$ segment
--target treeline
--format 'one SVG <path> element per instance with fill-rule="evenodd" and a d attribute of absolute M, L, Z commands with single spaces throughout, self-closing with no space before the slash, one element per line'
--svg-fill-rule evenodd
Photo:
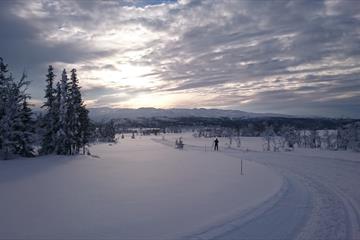
<path fill-rule="evenodd" d="M 283 126 L 290 126 L 300 130 L 335 129 L 357 121 L 359 121 L 354 119 L 342 119 L 320 118 L 299 118 L 269 117 L 247 118 L 216 118 L 194 117 L 184 117 L 172 118 L 158 117 L 160 118 L 152 117 L 151 118 L 123 119 L 114 119 L 115 125 L 125 128 L 158 128 L 163 129 L 173 127 L 216 127 L 221 127 L 239 129 L 242 131 L 242 135 L 247 136 L 260 136 L 263 131 L 270 125 L 273 126 L 275 132 L 279 132 Z"/>
<path fill-rule="evenodd" d="M 274 131 L 272 126 L 268 126 L 266 130 L 262 135 L 266 143 L 266 150 L 270 152 L 270 144 L 275 151 L 281 149 L 293 149 L 295 146 L 303 148 L 311 148 L 315 149 L 317 148 L 331 150 L 351 150 L 359 152 L 360 150 L 360 122 L 353 122 L 344 125 L 336 129 L 328 130 L 330 129 L 306 130 L 297 130 L 296 128 L 289 126 L 283 126 L 278 133 Z"/>
<path fill-rule="evenodd" d="M 199 127 L 193 130 L 195 137 L 203 137 L 207 138 L 222 137 L 228 138 L 230 143 L 231 143 L 234 138 L 238 144 L 236 145 L 240 146 L 240 137 L 255 137 L 262 137 L 264 140 L 264 150 L 268 151 L 272 150 L 277 152 L 281 149 L 286 150 L 293 149 L 295 146 L 303 148 L 319 148 L 331 150 L 347 150 L 360 151 L 360 121 L 348 123 L 334 129 L 297 129 L 296 127 L 285 124 L 276 130 L 273 125 L 263 125 L 263 127 L 257 130 L 253 127 L 238 128 L 224 127 Z"/>
<path fill-rule="evenodd" d="M 86 148 L 91 138 L 91 131 L 92 125 L 88 116 L 88 111 L 82 99 L 76 69 L 72 69 L 70 79 L 68 77 L 65 69 L 63 70 L 60 81 L 56 81 L 53 67 L 49 66 L 46 78 L 45 101 L 42 107 L 45 113 L 39 117 L 35 117 L 28 103 L 30 96 L 27 92 L 29 81 L 26 81 L 26 76 L 24 73 L 18 81 L 14 79 L 7 66 L 0 57 L 0 156 L 4 159 L 9 159 L 14 155 L 18 155 L 26 157 L 32 157 L 38 154 L 44 155 L 49 154 L 71 155 L 81 153 L 85 153 Z"/>

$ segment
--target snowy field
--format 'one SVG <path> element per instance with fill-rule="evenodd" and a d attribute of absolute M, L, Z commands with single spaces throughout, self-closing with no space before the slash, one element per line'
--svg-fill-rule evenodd
<path fill-rule="evenodd" d="M 74 157 L 52 157 L 7 161 L 0 161 L 0 239 L 172 239 L 179 238 L 227 220 L 231 217 L 260 204 L 276 194 L 282 185 L 282 178 L 273 171 L 262 165 L 249 162 L 244 163 L 244 175 L 241 175 L 241 163 L 238 159 L 218 153 L 191 151 L 180 151 L 156 142 L 149 137 L 133 139 L 128 138 L 117 144 L 100 144 L 92 147 L 91 152 L 99 157 L 80 156 Z"/>
<path fill-rule="evenodd" d="M 91 147 L 92 156 L 61 157 L 57 156 L 7 161 L 0 161 L 0 239 L 269 239 L 360 239 L 360 169 L 359 154 L 350 152 L 311 151 L 304 149 L 297 149 L 293 152 L 262 152 L 262 140 L 258 138 L 242 138 L 241 148 L 228 148 L 228 139 L 220 139 L 220 152 L 211 151 L 212 139 L 194 138 L 190 133 L 161 136 L 137 137 L 132 140 L 128 135 L 117 144 L 99 144 Z M 182 136 L 185 146 L 183 150 L 174 149 L 175 139 Z M 243 176 L 241 172 L 241 162 L 243 162 Z"/>

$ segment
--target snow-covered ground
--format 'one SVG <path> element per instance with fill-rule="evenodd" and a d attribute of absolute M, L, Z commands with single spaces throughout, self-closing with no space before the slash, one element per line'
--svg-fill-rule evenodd
<path fill-rule="evenodd" d="M 241 160 L 220 153 L 193 151 L 180 151 L 153 140 L 151 136 L 132 139 L 128 137 L 117 144 L 101 144 L 91 147 L 91 153 L 99 157 L 82 156 L 70 157 L 49 156 L 32 159 L 23 159 L 0 162 L 0 239 L 174 239 L 189 236 L 196 232 L 231 219 L 261 204 L 277 194 L 283 185 L 283 178 L 267 167 L 253 162 L 243 162 L 243 175 L 241 175 Z"/>
<path fill-rule="evenodd" d="M 325 239 L 360 239 L 360 191 L 359 187 L 360 177 L 360 153 L 340 151 L 335 152 L 322 150 L 296 149 L 292 152 L 261 152 L 262 138 L 241 138 L 241 148 L 228 148 L 228 139 L 220 138 L 220 150 L 224 155 L 259 163 L 275 170 L 284 177 L 284 184 L 281 191 L 273 198 L 244 214 L 239 215 L 233 219 L 211 226 L 207 229 L 193 234 L 189 239 Z M 193 138 L 188 134 L 181 134 L 167 137 L 164 141 L 171 142 L 181 135 L 184 140 L 185 148 L 194 151 L 204 151 L 206 143 L 210 147 L 212 139 L 199 139 Z"/>
<path fill-rule="evenodd" d="M 190 133 L 161 136 L 137 137 L 133 140 L 128 136 L 117 144 L 99 144 L 91 147 L 92 156 L 61 157 L 56 156 L 0 162 L 0 239 L 360 239 L 360 167 L 359 154 L 350 152 L 311 151 L 306 149 L 297 149 L 293 152 L 262 152 L 262 140 L 258 138 L 241 138 L 241 149 L 236 147 L 228 148 L 228 139 L 220 139 L 220 152 L 213 152 L 211 148 L 213 139 L 195 138 Z M 182 136 L 185 146 L 183 150 L 174 149 L 175 139 Z M 243 175 L 241 175 L 241 161 L 243 165 Z"/>

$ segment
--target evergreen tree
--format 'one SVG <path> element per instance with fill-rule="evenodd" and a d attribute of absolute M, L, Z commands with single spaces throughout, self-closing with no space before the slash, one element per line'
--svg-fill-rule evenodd
<path fill-rule="evenodd" d="M 68 130 L 70 145 L 71 145 L 70 150 L 70 154 L 75 154 L 79 153 L 79 150 L 81 146 L 80 120 L 80 115 L 82 107 L 82 101 L 81 96 L 80 89 L 76 72 L 76 69 L 71 69 L 71 81 L 68 92 L 68 113 L 67 111 L 68 117 Z"/>
<path fill-rule="evenodd" d="M 58 137 L 62 137 L 60 135 L 60 111 L 61 93 L 61 87 L 60 82 L 57 82 L 56 88 L 55 91 L 55 95 L 53 107 L 54 113 L 54 130 L 55 134 L 54 139 L 54 149 L 55 153 L 59 154 L 60 153 L 60 149 L 59 146 L 61 145 L 62 141 L 63 140 Z"/>
<path fill-rule="evenodd" d="M 43 119 L 45 132 L 42 140 L 41 153 L 46 154 L 48 154 L 54 152 L 55 148 L 55 137 L 56 139 L 55 124 L 56 114 L 54 105 L 55 103 L 55 90 L 53 86 L 54 84 L 55 76 L 53 67 L 50 65 L 48 69 L 48 72 L 46 76 L 46 83 L 47 83 L 45 91 L 45 95 L 46 101 L 42 107 L 46 109 L 46 113 Z"/>
<path fill-rule="evenodd" d="M 67 115 L 68 107 L 68 79 L 67 74 L 65 69 L 64 69 L 62 74 L 62 78 L 60 83 L 59 96 L 60 94 L 59 105 L 59 127 L 57 131 L 57 140 L 56 153 L 58 154 L 62 154 L 66 155 L 69 154 L 69 146 L 68 131 L 67 126 L 68 126 L 67 122 L 68 114 Z"/>
<path fill-rule="evenodd" d="M 25 98 L 26 100 L 26 93 L 25 95 L 26 88 L 29 82 L 25 81 L 26 77 L 24 73 L 22 77 L 18 82 L 15 82 L 11 74 L 5 76 L 6 71 L 5 64 L 1 63 L 3 71 L 1 70 L 2 74 L 1 79 L 2 82 L 1 87 L 1 100 L 2 112 L 0 122 L 0 126 L 1 146 L 0 148 L 3 153 L 3 159 L 9 159 L 10 155 L 13 154 L 19 153 L 20 145 L 21 145 L 20 140 L 25 130 L 22 128 L 21 115 L 22 105 Z"/>
<path fill-rule="evenodd" d="M 1 148 L 3 152 L 3 157 L 5 160 L 9 159 L 10 155 L 15 152 L 15 145 L 14 138 L 15 140 L 14 131 L 14 127 L 18 120 L 16 100 L 16 96 L 14 94 L 14 85 L 12 82 L 12 77 L 10 76 L 7 82 L 3 85 L 2 92 L 2 115 L 0 121 Z"/>
<path fill-rule="evenodd" d="M 111 142 L 115 142 L 115 138 L 116 132 L 115 128 L 114 124 L 115 125 L 113 120 L 109 121 L 109 122 L 105 124 L 103 132 L 103 135 L 106 141 Z"/>
<path fill-rule="evenodd" d="M 90 121 L 88 115 L 88 111 L 83 103 L 81 94 L 80 90 L 79 81 L 77 77 L 76 69 L 71 69 L 71 83 L 69 89 L 69 93 L 68 100 L 69 104 L 68 113 L 68 123 L 69 135 L 71 146 L 71 154 L 78 154 L 81 148 L 83 148 L 83 153 L 85 153 L 85 147 L 88 142 L 89 134 L 90 136 L 89 129 Z"/>
<path fill-rule="evenodd" d="M 90 128 L 90 120 L 88 114 L 90 112 L 86 109 L 85 105 L 82 105 L 80 109 L 79 119 L 80 123 L 80 127 L 79 138 L 80 141 L 78 146 L 83 148 L 83 154 L 85 154 L 86 145 L 89 143 L 89 139 L 91 135 Z"/>
<path fill-rule="evenodd" d="M 29 107 L 28 101 L 26 100 L 30 97 L 26 96 L 24 97 L 22 104 L 19 116 L 20 120 L 20 124 L 18 129 L 18 133 L 17 135 L 18 139 L 16 139 L 17 145 L 17 154 L 18 152 L 21 156 L 28 157 L 33 157 L 34 155 L 34 150 L 32 145 L 34 141 L 35 126 L 35 122 L 32 118 L 32 111 Z"/>
<path fill-rule="evenodd" d="M 3 118 L 5 113 L 6 100 L 8 84 L 9 79 L 7 65 L 5 64 L 4 63 L 2 58 L 0 56 L 0 123 Z M 3 144 L 2 143 L 4 140 L 4 136 L 0 134 L 0 150 L 3 148 Z M 0 126 L 0 133 L 3 131 L 4 130 L 2 130 L 4 126 Z"/>

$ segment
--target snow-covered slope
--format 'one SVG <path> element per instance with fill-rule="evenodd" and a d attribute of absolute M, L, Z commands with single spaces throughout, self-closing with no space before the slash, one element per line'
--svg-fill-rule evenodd
<path fill-rule="evenodd" d="M 188 117 L 195 117 L 218 118 L 222 117 L 237 118 L 244 118 L 267 117 L 290 117 L 289 115 L 285 115 L 268 113 L 253 113 L 236 110 L 207 109 L 203 108 L 185 109 L 176 108 L 170 109 L 146 108 L 133 109 L 127 108 L 108 108 L 90 108 L 90 118 L 96 121 L 102 120 L 115 119 L 127 118 L 132 119 L 140 118 L 163 117 L 171 118 Z"/>
<path fill-rule="evenodd" d="M 240 174 L 241 162 L 232 157 L 225 156 L 220 153 L 178 150 L 153 141 L 150 137 L 132 139 L 128 136 L 119 143 L 113 145 L 101 144 L 91 147 L 91 152 L 100 158 L 92 158 L 88 156 L 75 156 L 71 157 L 47 156 L 29 160 L 0 161 L 0 239 L 131 239 L 142 240 L 175 239 L 223 220 L 243 210 L 257 205 L 276 194 L 282 185 L 282 178 L 273 171 L 257 163 L 244 162 L 244 175 Z"/>
<path fill-rule="evenodd" d="M 223 240 L 258 239 L 294 239 L 299 240 L 360 239 L 360 193 L 358 185 L 360 178 L 360 167 L 359 154 L 346 151 L 329 152 L 321 150 L 315 151 L 297 148 L 292 152 L 261 152 L 262 138 L 241 138 L 241 146 L 230 145 L 229 139 L 220 138 L 219 152 L 210 151 L 213 139 L 205 138 L 194 138 L 191 133 L 159 135 L 132 139 L 128 135 L 117 144 L 100 144 L 91 147 L 91 152 L 100 157 L 78 156 L 47 156 L 31 159 L 0 161 L 0 239 L 165 239 L 202 240 L 219 239 Z M 183 139 L 185 146 L 183 150 L 174 149 L 174 142 L 179 136 Z M 241 164 L 243 160 L 243 174 L 241 176 Z"/>

